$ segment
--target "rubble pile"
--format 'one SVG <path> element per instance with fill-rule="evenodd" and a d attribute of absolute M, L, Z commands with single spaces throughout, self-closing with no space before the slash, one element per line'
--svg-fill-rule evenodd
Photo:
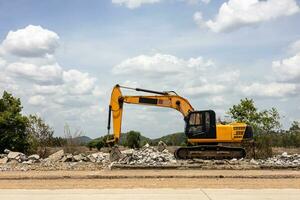
<path fill-rule="evenodd" d="M 177 163 L 176 162 L 174 155 L 171 153 L 166 149 L 161 147 L 159 148 L 152 147 L 147 144 L 138 150 L 129 149 L 121 152 L 123 156 L 119 161 L 116 162 L 119 164 L 136 165 L 157 166 L 171 164 Z"/>
<path fill-rule="evenodd" d="M 31 164 L 40 162 L 40 156 L 36 154 L 30 155 L 31 156 L 26 156 L 26 155 L 20 152 L 14 152 L 6 149 L 4 152 L 6 154 L 0 154 L 0 164 L 5 164 L 9 162 L 14 163 L 18 163 Z"/>
<path fill-rule="evenodd" d="M 35 154 L 28 156 L 20 152 L 15 152 L 8 150 L 4 150 L 4 154 L 0 154 L 0 164 L 13 163 L 33 164 L 36 163 L 44 163 L 65 162 L 84 162 L 101 163 L 103 164 L 108 162 L 109 160 L 109 154 L 107 153 L 99 152 L 88 155 L 82 154 L 82 153 L 74 155 L 69 153 L 65 153 L 64 150 L 62 150 L 58 151 L 51 155 L 47 158 L 43 159 L 39 155 Z"/>
<path fill-rule="evenodd" d="M 284 152 L 280 155 L 277 155 L 270 158 L 264 159 L 255 160 L 253 159 L 250 160 L 250 163 L 264 167 L 278 167 L 282 168 L 289 167 L 300 167 L 300 154 L 294 154 L 290 155 L 286 152 Z"/>
<path fill-rule="evenodd" d="M 182 160 L 176 160 L 173 153 L 169 152 L 165 144 L 161 142 L 156 148 L 147 144 L 139 149 L 128 149 L 121 152 L 120 159 L 116 161 L 111 161 L 109 153 L 99 152 L 88 154 L 81 153 L 77 154 L 66 153 L 62 150 L 56 152 L 46 158 L 40 158 L 40 155 L 35 154 L 28 156 L 20 152 L 16 152 L 8 150 L 5 150 L 3 154 L 0 154 L 0 171 L 15 170 L 96 170 L 105 168 L 120 167 L 140 167 L 144 168 L 151 167 L 197 168 L 208 169 L 244 169 L 281 168 L 295 168 L 300 169 L 300 154 L 289 154 L 285 152 L 280 155 L 277 155 L 267 159 L 242 159 L 220 160 L 204 160 L 200 159 Z"/>

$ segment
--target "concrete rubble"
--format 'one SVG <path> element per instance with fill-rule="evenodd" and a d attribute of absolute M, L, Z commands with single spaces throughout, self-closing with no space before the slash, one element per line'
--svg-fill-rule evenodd
<path fill-rule="evenodd" d="M 172 164 L 176 163 L 176 161 L 173 154 L 170 153 L 167 149 L 157 148 L 149 146 L 149 144 L 146 144 L 145 146 L 138 150 L 131 150 L 133 149 L 123 151 L 121 152 L 123 156 L 119 161 L 117 161 L 118 164 L 137 165 L 145 165 L 149 166 L 158 165 L 163 165 Z"/>
<path fill-rule="evenodd" d="M 270 158 L 265 159 L 261 159 L 257 160 L 255 164 L 259 165 L 264 168 L 298 168 L 296 167 L 300 168 L 300 154 L 294 154 L 290 155 L 286 153 L 288 152 L 284 152 L 280 155 L 277 155 Z"/>
<path fill-rule="evenodd" d="M 75 154 L 65 153 L 64 150 L 60 150 L 51 155 L 47 158 L 40 158 L 40 155 L 35 154 L 27 156 L 20 152 L 16 152 L 8 150 L 5 150 L 3 154 L 0 154 L 0 171 L 13 170 L 73 170 L 93 170 L 107 168 L 111 168 L 114 166 L 125 167 L 165 167 L 190 168 L 213 169 L 258 169 L 269 168 L 274 169 L 295 168 L 300 169 L 300 154 L 289 154 L 285 152 L 280 155 L 277 155 L 267 159 L 242 159 L 220 160 L 204 160 L 200 159 L 186 160 L 176 160 L 171 152 L 170 153 L 163 142 L 159 147 L 154 147 L 147 144 L 139 149 L 129 149 L 121 151 L 120 159 L 116 161 L 111 161 L 110 158 L 109 153 L 99 152 L 88 154 L 81 153 Z"/>

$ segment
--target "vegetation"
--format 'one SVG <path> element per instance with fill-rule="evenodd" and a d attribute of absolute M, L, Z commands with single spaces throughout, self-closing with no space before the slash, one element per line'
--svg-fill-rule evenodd
<path fill-rule="evenodd" d="M 109 138 L 110 140 L 112 136 L 110 135 L 106 135 L 101 137 L 100 137 L 90 141 L 91 142 L 88 142 L 86 146 L 90 148 L 90 149 L 95 148 L 98 150 L 99 150 L 104 147 L 108 147 L 108 143 L 107 142 Z"/>
<path fill-rule="evenodd" d="M 280 120 L 280 116 L 276 108 L 272 108 L 269 110 L 265 110 L 259 111 L 256 107 L 253 100 L 248 98 L 240 100 L 239 104 L 233 106 L 229 110 L 228 114 L 236 121 L 240 122 L 244 122 L 252 126 L 254 131 L 254 135 L 256 152 L 256 156 L 261 158 L 268 157 L 272 155 L 272 147 L 300 147 L 300 131 L 299 122 L 293 122 L 290 129 L 286 131 L 281 129 Z"/>
<path fill-rule="evenodd" d="M 47 154 L 47 148 L 53 145 L 53 138 L 54 130 L 42 120 L 39 116 L 35 115 L 29 115 L 28 120 L 28 124 L 26 128 L 27 135 L 30 146 L 29 151 L 32 153 L 37 153 L 44 158 Z"/>
<path fill-rule="evenodd" d="M 126 140 L 126 146 L 128 146 L 130 148 L 138 148 L 140 147 L 141 133 L 139 132 L 134 131 L 130 131 L 127 133 Z"/>
<path fill-rule="evenodd" d="M 21 115 L 22 108 L 20 99 L 14 97 L 10 94 L 5 91 L 4 92 L 0 101 L 0 152 L 3 152 L 4 149 L 9 149 L 17 151 L 27 152 L 29 148 L 28 137 L 26 130 L 25 132 L 28 122 L 28 117 Z"/>

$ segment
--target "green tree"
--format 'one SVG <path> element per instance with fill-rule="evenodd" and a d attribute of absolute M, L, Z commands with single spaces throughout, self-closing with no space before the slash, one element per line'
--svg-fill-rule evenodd
<path fill-rule="evenodd" d="M 244 122 L 252 127 L 254 131 L 254 135 L 256 150 L 256 156 L 261 158 L 268 157 L 272 155 L 273 137 L 277 135 L 280 127 L 280 116 L 276 108 L 272 108 L 269 110 L 265 110 L 259 111 L 256 107 L 252 99 L 244 98 L 246 99 L 241 99 L 239 104 L 233 106 L 229 109 L 228 113 L 235 121 L 240 122 Z M 273 141 L 276 142 L 278 141 Z"/>
<path fill-rule="evenodd" d="M 248 124 L 255 125 L 259 120 L 259 114 L 256 107 L 255 108 L 254 102 L 252 99 L 244 98 L 246 99 L 241 99 L 239 104 L 231 106 L 233 107 L 231 108 L 230 108 L 228 113 L 230 116 L 230 117 L 239 122 L 243 122 Z"/>
<path fill-rule="evenodd" d="M 35 115 L 29 115 L 28 119 L 29 121 L 28 125 L 26 129 L 29 140 L 30 146 L 30 150 L 33 152 L 37 152 L 40 156 L 44 157 L 47 153 L 47 147 L 52 146 L 53 142 L 53 138 L 54 130 L 42 120 L 39 116 Z"/>
<path fill-rule="evenodd" d="M 113 138 L 113 136 L 111 135 L 107 135 L 103 136 L 99 138 L 97 138 L 89 142 L 86 146 L 91 149 L 93 148 L 97 148 L 97 150 L 99 150 L 104 147 L 108 147 L 110 145 L 106 142 L 109 140 L 112 140 Z"/>
<path fill-rule="evenodd" d="M 27 117 L 21 114 L 22 108 L 20 99 L 14 97 L 8 92 L 4 91 L 1 99 L 0 100 L 0 152 L 2 152 L 5 148 L 16 151 L 27 152 L 29 145 L 27 139 L 27 132 L 25 131 L 28 123 Z"/>
<path fill-rule="evenodd" d="M 241 99 L 239 104 L 235 105 L 234 105 L 229 109 L 228 114 L 229 114 L 231 118 L 238 122 L 243 122 L 247 124 L 252 126 L 255 134 L 258 134 L 271 133 L 279 130 L 280 126 L 280 116 L 276 108 L 271 108 L 270 110 L 266 110 L 258 111 L 258 110 L 255 106 L 253 99 L 252 99 L 244 98 L 246 99 Z"/>
<path fill-rule="evenodd" d="M 141 135 L 140 132 L 133 131 L 129 131 L 126 136 L 126 145 L 131 148 L 139 148 L 140 146 Z"/>
<path fill-rule="evenodd" d="M 291 125 L 291 126 L 288 131 L 287 131 L 290 136 L 289 140 L 288 138 L 288 143 L 292 145 L 290 146 L 296 147 L 300 147 L 300 123 L 296 121 L 293 121 Z"/>

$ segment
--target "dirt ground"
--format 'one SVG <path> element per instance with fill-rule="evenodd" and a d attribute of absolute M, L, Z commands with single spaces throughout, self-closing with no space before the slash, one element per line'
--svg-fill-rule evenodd
<path fill-rule="evenodd" d="M 99 171 L 38 171 L 16 172 L 0 172 L 0 189 L 59 189 L 82 188 L 96 189 L 99 188 L 244 188 L 252 189 L 263 188 L 295 188 L 300 189 L 300 171 L 288 170 L 111 170 L 103 170 Z"/>

